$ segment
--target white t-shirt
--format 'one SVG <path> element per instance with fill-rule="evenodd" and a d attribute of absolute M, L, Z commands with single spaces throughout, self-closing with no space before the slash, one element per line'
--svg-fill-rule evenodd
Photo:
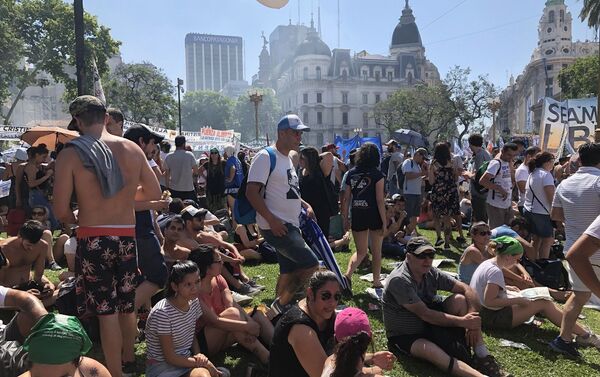
<path fill-rule="evenodd" d="M 249 169 L 248 178 L 248 182 L 258 182 L 266 185 L 265 196 L 265 203 L 270 212 L 285 223 L 290 223 L 299 228 L 299 218 L 301 211 L 301 203 L 298 177 L 291 160 L 288 156 L 282 154 L 275 147 L 276 161 L 276 166 L 269 177 L 270 163 L 270 158 L 268 152 L 264 149 L 256 154 Z M 258 226 L 262 229 L 271 229 L 268 223 L 258 212 L 256 218 Z"/>
<path fill-rule="evenodd" d="M 526 164 L 524 163 L 523 163 L 516 169 L 515 174 L 515 180 L 517 183 L 520 182 L 526 182 L 529 176 L 529 170 Z M 519 197 L 518 206 L 522 206 L 524 205 L 525 197 L 525 193 L 521 193 L 519 190 Z"/>
<path fill-rule="evenodd" d="M 483 261 L 477 268 L 473 274 L 470 284 L 471 288 L 476 292 L 482 306 L 492 310 L 496 310 L 503 309 L 500 307 L 488 307 L 484 305 L 484 296 L 486 287 L 488 283 L 494 284 L 500 287 L 499 297 L 506 298 L 506 289 L 504 277 L 501 270 L 495 262 L 494 258 Z"/>
<path fill-rule="evenodd" d="M 388 170 L 387 175 L 387 180 L 390 181 L 393 177 L 397 175 L 397 169 L 402 166 L 403 158 L 402 154 L 399 152 L 393 152 L 390 157 Z"/>
<path fill-rule="evenodd" d="M 4 307 L 5 305 L 5 301 L 9 288 L 0 285 L 0 307 Z"/>
<path fill-rule="evenodd" d="M 593 237 L 597 239 L 600 239 L 600 214 L 592 223 L 587 229 L 584 233 L 589 236 Z M 590 258 L 590 262 L 596 265 L 600 263 L 600 250 L 597 250 Z"/>
<path fill-rule="evenodd" d="M 564 251 L 566 253 L 574 243 L 588 227 L 597 217 L 600 212 L 600 169 L 593 167 L 580 167 L 575 174 L 562 181 L 556 190 L 552 205 L 554 207 L 563 209 L 566 240 L 565 238 Z M 597 259 L 600 261 L 600 254 Z"/>
<path fill-rule="evenodd" d="M 551 203 L 547 199 L 544 189 L 547 186 L 554 186 L 554 180 L 552 174 L 543 168 L 536 168 L 530 175 L 526 184 L 524 207 L 528 212 L 545 215 L 549 215 L 550 207 Z"/>
<path fill-rule="evenodd" d="M 511 172 L 509 163 L 502 160 L 494 159 L 489 162 L 486 172 L 492 175 L 492 179 L 494 183 L 500 185 L 508 194 L 504 200 L 498 192 L 489 189 L 487 196 L 487 203 L 494 207 L 505 209 L 510 207 L 512 202 L 511 198 L 512 186 Z"/>
<path fill-rule="evenodd" d="M 417 176 L 419 177 L 410 179 L 407 177 L 405 177 L 404 182 L 403 193 L 406 194 L 421 195 L 422 176 Z M 412 159 L 408 159 L 403 162 L 402 167 L 402 172 L 405 174 L 411 172 L 422 173 L 421 166 Z"/>

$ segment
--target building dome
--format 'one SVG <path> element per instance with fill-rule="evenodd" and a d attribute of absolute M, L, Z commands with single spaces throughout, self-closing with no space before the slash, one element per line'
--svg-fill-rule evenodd
<path fill-rule="evenodd" d="M 308 34 L 306 39 L 296 48 L 295 55 L 296 57 L 304 55 L 325 55 L 331 58 L 331 52 L 329 47 L 319 38 L 318 33 L 311 28 Z"/>
<path fill-rule="evenodd" d="M 422 42 L 418 28 L 415 22 L 415 18 L 411 9 L 408 4 L 408 0 L 407 0 L 406 5 L 402 12 L 402 17 L 401 15 L 400 21 L 394 30 L 392 38 L 392 46 L 397 46 L 401 45 L 414 44 L 422 45 Z"/>

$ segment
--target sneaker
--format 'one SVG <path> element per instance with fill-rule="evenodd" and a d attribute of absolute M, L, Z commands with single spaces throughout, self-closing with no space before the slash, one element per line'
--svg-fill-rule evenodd
<path fill-rule="evenodd" d="M 122 377 L 133 377 L 137 375 L 136 364 L 135 360 L 130 362 L 123 362 L 122 365 Z"/>
<path fill-rule="evenodd" d="M 600 349 L 600 339 L 596 334 L 592 333 L 587 333 L 587 337 L 581 336 L 576 336 L 575 340 L 578 346 L 589 347 L 595 347 L 596 349 Z"/>
<path fill-rule="evenodd" d="M 491 354 L 482 358 L 476 357 L 473 358 L 473 367 L 480 372 L 485 375 L 491 377 L 507 377 L 511 375 L 508 373 L 501 369 L 501 368 L 498 364 L 495 359 Z"/>
<path fill-rule="evenodd" d="M 260 293 L 260 289 L 255 288 L 251 286 L 247 283 L 242 283 L 241 287 L 238 289 L 236 289 L 237 292 L 243 295 L 252 296 L 254 296 Z"/>
<path fill-rule="evenodd" d="M 281 315 L 288 311 L 293 305 L 294 304 L 290 303 L 283 305 L 280 302 L 278 298 L 271 303 L 270 309 L 273 311 L 274 317 Z"/>
<path fill-rule="evenodd" d="M 261 291 L 265 289 L 266 289 L 266 287 L 262 285 L 257 284 L 255 280 L 254 279 L 250 279 L 246 284 L 247 284 L 253 288 L 257 289 Z"/>
<path fill-rule="evenodd" d="M 559 335 L 554 340 L 549 343 L 550 348 L 557 352 L 558 352 L 572 358 L 580 358 L 581 356 L 580 352 L 577 350 L 574 342 L 567 342 L 563 340 Z"/>
<path fill-rule="evenodd" d="M 62 270 L 63 269 L 60 265 L 59 266 L 55 260 L 48 265 L 48 268 L 54 271 Z"/>
<path fill-rule="evenodd" d="M 444 244 L 444 240 L 440 238 L 438 238 L 435 243 L 435 247 L 439 247 L 443 245 Z"/>
<path fill-rule="evenodd" d="M 249 296 L 243 295 L 237 292 L 233 291 L 231 291 L 232 296 L 233 300 L 241 306 L 244 306 L 250 304 L 253 300 L 253 298 Z"/>

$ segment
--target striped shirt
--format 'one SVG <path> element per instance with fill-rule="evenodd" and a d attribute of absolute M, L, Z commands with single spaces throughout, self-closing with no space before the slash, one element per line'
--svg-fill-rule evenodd
<path fill-rule="evenodd" d="M 600 213 L 600 169 L 593 167 L 580 167 L 576 173 L 561 182 L 556 191 L 552 205 L 554 207 L 563 209 L 566 238 L 564 246 L 564 252 L 566 253 L 574 243 L 592 223 Z M 600 253 L 597 253 L 590 259 L 596 263 L 600 262 Z"/>
<path fill-rule="evenodd" d="M 147 350 L 147 358 L 157 361 L 165 361 L 159 337 L 161 335 L 171 335 L 175 352 L 175 354 L 186 357 L 190 356 L 195 332 L 195 324 L 197 320 L 202 314 L 202 311 L 198 299 L 191 300 L 189 309 L 185 312 L 180 310 L 175 307 L 165 298 L 158 302 L 152 309 L 148 317 L 145 330 Z"/>

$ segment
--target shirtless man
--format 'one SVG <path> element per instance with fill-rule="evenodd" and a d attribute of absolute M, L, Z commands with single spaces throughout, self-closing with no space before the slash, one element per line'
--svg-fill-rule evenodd
<path fill-rule="evenodd" d="M 134 202 L 159 200 L 161 194 L 158 182 L 148 163 L 143 151 L 133 142 L 109 134 L 105 128 L 108 118 L 105 107 L 101 101 L 92 96 L 79 96 L 70 104 L 69 110 L 73 118 L 69 125 L 69 129 L 78 129 L 83 136 L 68 144 L 57 159 L 54 192 L 54 208 L 59 219 L 64 223 L 80 225 L 77 231 L 78 243 L 76 258 L 76 283 L 77 309 L 79 314 L 90 312 L 97 314 L 99 318 L 101 341 L 108 369 L 113 377 L 122 377 L 122 358 L 128 361 L 134 359 L 133 344 L 124 344 L 124 340 L 132 338 L 131 333 L 136 331 L 136 319 L 134 313 L 135 290 L 138 273 L 136 255 Z M 78 219 L 71 210 L 70 201 L 74 191 L 78 201 Z"/>
<path fill-rule="evenodd" d="M 43 276 L 47 247 L 47 243 L 41 239 L 45 228 L 39 221 L 33 220 L 29 220 L 22 225 L 17 236 L 0 241 L 0 246 L 9 263 L 8 267 L 4 268 L 0 271 L 0 284 L 4 286 L 26 291 L 45 301 L 45 305 L 49 305 L 53 304 L 52 299 L 55 287 L 50 281 Z M 33 280 L 31 277 L 31 270 L 33 269 Z"/>
<path fill-rule="evenodd" d="M 163 249 L 165 254 L 165 261 L 171 265 L 178 260 L 187 260 L 191 250 L 177 244 L 177 243 L 181 238 L 184 231 L 184 222 L 180 215 L 176 215 L 167 220 L 165 224 Z"/>

